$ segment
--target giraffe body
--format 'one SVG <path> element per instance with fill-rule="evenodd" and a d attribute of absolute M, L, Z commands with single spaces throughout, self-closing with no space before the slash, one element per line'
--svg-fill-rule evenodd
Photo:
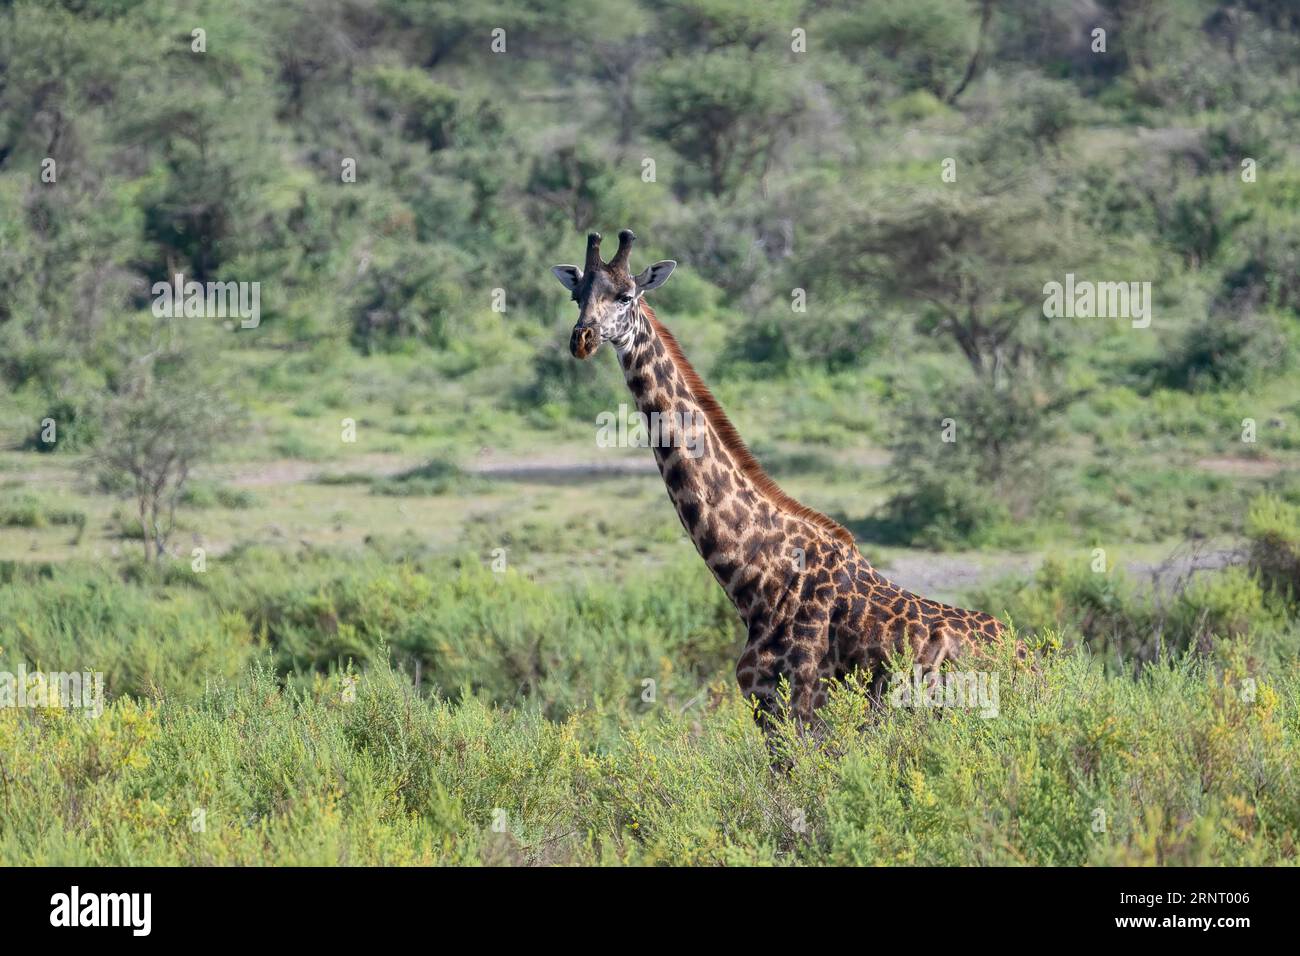
<path fill-rule="evenodd" d="M 945 605 L 908 592 L 882 577 L 858 551 L 850 532 L 828 517 L 793 500 L 763 472 L 672 336 L 640 296 L 663 267 L 670 273 L 674 264 L 658 263 L 634 278 L 625 269 L 632 233 L 624 231 L 617 256 L 606 265 L 588 248 L 587 269 L 559 266 L 556 271 L 582 309 L 570 343 L 575 357 L 586 358 L 604 341 L 613 341 L 626 382 L 641 414 L 659 421 L 653 452 L 671 500 L 686 533 L 743 620 L 749 634 L 735 672 L 742 693 L 753 700 L 760 723 L 777 710 L 780 679 L 789 681 L 791 710 L 800 721 L 811 722 L 827 698 L 828 684 L 857 670 L 870 678 L 875 696 L 883 691 L 885 657 L 910 645 L 916 661 L 932 674 L 944 661 L 1003 638 L 1003 626 L 991 615 Z"/>

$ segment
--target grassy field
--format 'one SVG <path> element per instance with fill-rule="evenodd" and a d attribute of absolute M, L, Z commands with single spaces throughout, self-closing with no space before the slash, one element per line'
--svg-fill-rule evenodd
<path fill-rule="evenodd" d="M 872 707 L 852 686 L 836 695 L 824 735 L 814 740 L 785 731 L 789 773 L 776 772 L 730 674 L 743 637 L 729 605 L 676 533 L 643 547 L 615 534 L 579 558 L 571 539 L 601 532 L 597 517 L 539 527 L 531 509 L 500 495 L 493 522 L 515 514 L 515 534 L 493 539 L 530 554 L 534 569 L 497 571 L 475 550 L 400 531 L 366 544 L 278 542 L 217 552 L 200 574 L 183 559 L 157 568 L 134 559 L 5 562 L 0 611 L 6 626 L 0 669 L 75 667 L 103 671 L 110 703 L 99 719 L 60 709 L 1 708 L 0 858 L 7 864 L 478 863 L 1270 864 L 1295 862 L 1299 799 L 1294 756 L 1300 743 L 1300 633 L 1291 601 L 1239 567 L 1199 573 L 1173 590 L 1155 590 L 1120 569 L 1097 575 L 1084 554 L 1049 558 L 1037 573 L 989 578 L 972 600 L 1011 618 L 1038 655 L 1033 667 L 997 662 L 995 714 L 968 707 Z M 1295 570 L 1296 511 L 1264 498 L 1249 532 L 1256 563 Z M 417 499 L 462 535 L 476 520 L 466 501 L 450 493 Z M 285 501 L 260 492 L 233 515 L 288 522 Z M 628 507 L 619 481 L 587 487 L 585 508 Z M 664 518 L 658 493 L 635 507 Z"/>
<path fill-rule="evenodd" d="M 262 391 L 255 431 L 195 474 L 179 506 L 173 556 L 157 567 L 141 562 L 131 499 L 101 488 L 86 455 L 0 452 L 0 666 L 103 671 L 109 707 L 98 720 L 62 710 L 0 708 L 0 860 L 7 864 L 448 863 L 523 864 L 1277 864 L 1297 861 L 1300 627 L 1284 585 L 1242 572 L 1260 547 L 1294 556 L 1298 534 L 1288 448 L 1263 458 L 1233 457 L 1208 434 L 1162 460 L 1158 432 L 1119 466 L 1096 473 L 1083 455 L 1057 520 L 978 551 L 934 551 L 885 542 L 872 518 L 889 491 L 888 454 L 864 432 L 815 437 L 834 416 L 820 415 L 780 439 L 791 383 L 728 387 L 737 418 L 789 490 L 854 526 L 870 558 L 924 592 L 1006 616 L 1039 651 L 1034 669 L 998 668 L 998 715 L 959 708 L 875 708 L 845 689 L 821 740 L 787 739 L 791 771 L 776 774 L 731 676 L 744 633 L 683 535 L 644 449 L 598 450 L 580 419 L 540 425 L 511 409 L 474 412 L 491 399 L 464 382 L 416 402 L 400 389 L 323 411 Z M 475 446 L 442 413 L 447 403 L 492 422 Z M 1248 502 L 1274 502 L 1280 513 L 1252 529 Z M 359 422 L 356 443 L 340 440 L 339 419 Z M 1095 546 L 1106 548 L 1106 574 L 1092 570 Z M 1150 572 L 1172 557 L 1173 568 L 1152 588 Z M 1192 575 L 1196 551 L 1220 558 Z"/>
<path fill-rule="evenodd" d="M 1087 654 L 1059 649 L 1060 635 L 1046 628 L 1031 638 L 1045 656 L 1033 669 L 997 663 L 996 715 L 965 708 L 872 707 L 851 687 L 834 696 L 825 733 L 816 742 L 787 728 L 782 740 L 791 770 L 774 773 L 751 717 L 730 682 L 736 630 L 715 590 L 684 566 L 625 583 L 554 589 L 468 564 L 457 571 L 307 559 L 291 570 L 266 555 L 249 556 L 242 581 L 220 575 L 166 592 L 147 570 L 129 586 L 94 572 L 31 574 L 4 598 L 6 619 L 32 622 L 19 629 L 26 658 L 37 662 L 80 635 L 97 635 L 82 652 L 105 668 L 116 698 L 98 720 L 61 710 L 0 710 L 0 741 L 6 754 L 0 856 L 6 864 L 802 863 L 901 864 L 1271 864 L 1295 862 L 1300 799 L 1293 758 L 1300 739 L 1300 682 L 1293 631 L 1280 656 L 1246 651 L 1249 641 L 1222 642 L 1211 656 L 1173 655 L 1132 677 Z M 326 675 L 322 662 L 355 661 Z"/>

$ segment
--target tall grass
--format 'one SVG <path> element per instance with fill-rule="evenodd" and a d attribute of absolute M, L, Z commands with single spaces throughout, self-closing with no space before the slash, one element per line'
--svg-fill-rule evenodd
<path fill-rule="evenodd" d="M 1296 861 L 1300 784 L 1293 769 L 1300 728 L 1300 672 L 1294 664 L 1251 685 L 1194 657 L 1149 667 L 1138 680 L 1107 678 L 1096 662 L 1080 654 L 1052 657 L 1035 671 L 1005 670 L 996 718 L 961 709 L 872 708 L 850 688 L 835 694 L 822 740 L 795 739 L 789 773 L 773 772 L 743 701 L 720 689 L 681 711 L 658 703 L 648 715 L 614 714 L 619 734 L 603 733 L 607 704 L 548 721 L 535 707 L 502 708 L 472 694 L 457 701 L 417 695 L 408 678 L 380 663 L 350 689 L 347 674 L 319 679 L 311 689 L 284 688 L 265 667 L 188 699 L 118 699 L 98 721 L 58 711 L 0 710 L 0 748 L 6 757 L 0 812 L 0 861 L 10 865 L 49 864 L 765 863 L 912 864 L 1266 864 Z"/>
<path fill-rule="evenodd" d="M 227 555 L 200 574 L 186 566 L 0 565 L 1 670 L 105 671 L 110 705 L 97 720 L 73 711 L 0 706 L 0 864 L 778 863 L 783 864 L 1294 864 L 1300 827 L 1300 669 L 1292 593 L 1246 565 L 1200 576 L 1174 596 L 1144 592 L 1115 577 L 1049 564 L 1035 581 L 995 591 L 1039 657 L 1028 667 L 1008 655 L 974 665 L 998 682 L 997 708 L 875 706 L 852 684 L 837 689 L 814 736 L 783 724 L 776 745 L 785 767 L 777 771 L 730 674 L 742 637 L 729 606 L 698 561 L 685 559 L 627 582 L 544 585 L 513 572 L 496 574 L 477 560 L 391 562 L 376 555 L 252 550 Z M 1292 515 L 1270 504 L 1252 518 L 1254 556 L 1292 554 Z"/>
<path fill-rule="evenodd" d="M 0 645 L 0 664 L 26 661 L 50 670 L 102 670 L 111 695 L 195 694 L 211 680 L 235 677 L 265 649 L 276 675 L 309 685 L 313 675 L 385 660 L 419 678 L 423 689 L 455 697 L 467 691 L 499 703 L 535 700 L 547 715 L 558 718 L 601 699 L 618 706 L 638 707 L 645 681 L 653 681 L 658 697 L 683 703 L 695 695 L 701 683 L 732 667 L 744 636 L 730 606 L 698 561 L 684 560 L 642 577 L 635 586 L 580 584 L 545 587 L 511 570 L 497 574 L 476 559 L 389 563 L 372 554 L 352 555 L 309 552 L 295 557 L 271 550 L 251 550 L 211 561 L 203 574 L 183 564 L 156 569 L 136 562 L 120 570 L 86 565 L 7 565 L 8 584 L 0 588 L 0 620 L 13 622 L 11 636 Z"/>

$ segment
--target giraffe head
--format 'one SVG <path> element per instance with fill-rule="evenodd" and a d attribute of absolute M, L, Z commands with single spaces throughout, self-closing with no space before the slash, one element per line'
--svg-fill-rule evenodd
<path fill-rule="evenodd" d="M 625 341 L 631 332 L 637 303 L 643 293 L 662 285 L 668 278 L 677 264 L 672 260 L 661 260 L 633 276 L 628 270 L 628 260 L 631 246 L 636 237 L 629 228 L 619 232 L 619 247 L 613 258 L 603 264 L 599 255 L 600 233 L 591 233 L 588 237 L 586 260 L 583 269 L 573 265 L 557 265 L 551 270 L 572 295 L 579 308 L 579 315 L 570 338 L 570 351 L 579 359 L 589 358 L 605 340 Z"/>

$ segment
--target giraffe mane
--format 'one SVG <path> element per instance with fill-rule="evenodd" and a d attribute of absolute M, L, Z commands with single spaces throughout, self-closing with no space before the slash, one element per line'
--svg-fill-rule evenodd
<path fill-rule="evenodd" d="M 855 544 L 854 537 L 849 530 L 823 513 L 802 504 L 785 492 L 761 467 L 722 408 L 686 357 L 672 333 L 660 322 L 647 303 L 642 299 L 640 308 L 663 343 L 670 357 L 679 370 L 699 407 L 740 470 L 754 485 L 757 491 L 783 512 L 805 520 L 821 528 L 839 540 L 851 546 Z"/>

